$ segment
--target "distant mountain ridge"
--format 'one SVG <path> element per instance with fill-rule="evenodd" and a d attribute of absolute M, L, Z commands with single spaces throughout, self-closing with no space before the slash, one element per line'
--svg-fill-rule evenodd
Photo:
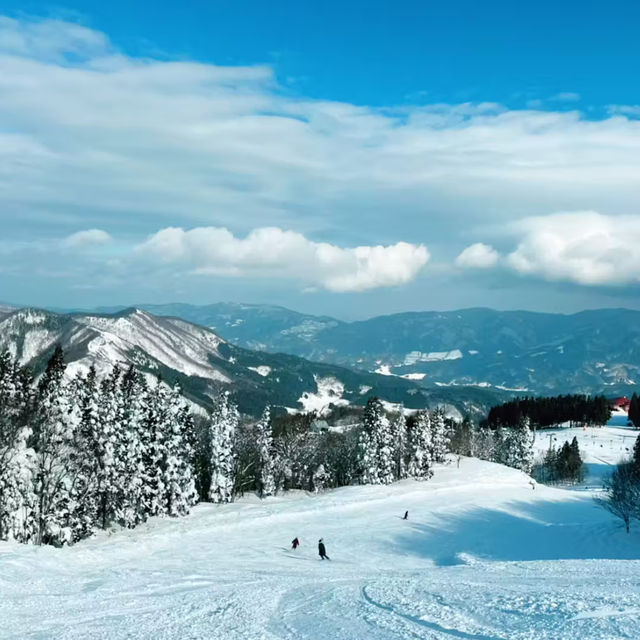
<path fill-rule="evenodd" d="M 325 411 L 330 406 L 363 405 L 369 396 L 376 395 L 387 402 L 413 408 L 446 404 L 460 412 L 480 414 L 500 397 L 477 390 L 422 389 L 410 380 L 354 370 L 329 363 L 315 363 L 296 356 L 249 350 L 232 344 L 209 329 L 177 317 L 153 315 L 147 311 L 129 308 L 113 313 L 58 313 L 35 309 L 6 309 L 0 309 L 0 349 L 5 349 L 37 373 L 42 370 L 56 343 L 65 350 L 69 375 L 86 371 L 93 365 L 100 374 L 110 370 L 115 363 L 125 367 L 132 365 L 149 376 L 161 375 L 168 383 L 180 383 L 186 395 L 205 408 L 219 389 L 229 389 L 243 413 L 258 415 L 267 404 L 291 409 Z"/>
<path fill-rule="evenodd" d="M 150 312 L 161 315 L 174 315 L 211 328 L 224 338 L 246 348 L 288 353 L 316 361 L 411 378 L 429 387 L 475 386 L 522 393 L 545 394 L 574 392 L 585 393 L 627 393 L 640 383 L 640 311 L 613 309 L 586 311 L 569 315 L 520 311 L 498 311 L 480 308 L 446 312 L 414 312 L 375 317 L 365 321 L 345 322 L 329 317 L 304 314 L 276 306 L 226 303 L 201 306 L 179 304 L 142 306 Z"/>

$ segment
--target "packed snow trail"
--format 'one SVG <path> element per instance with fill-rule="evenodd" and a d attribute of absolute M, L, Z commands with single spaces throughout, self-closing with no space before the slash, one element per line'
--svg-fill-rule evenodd
<path fill-rule="evenodd" d="M 188 518 L 153 520 L 138 529 L 102 535 L 67 549 L 0 543 L 0 639 L 225 639 L 389 640 L 393 639 L 484 640 L 564 639 L 603 640 L 640 637 L 640 532 L 625 533 L 616 520 L 594 504 L 590 493 L 538 486 L 534 492 L 525 474 L 491 463 L 463 458 L 458 470 L 455 464 L 437 466 L 434 478 L 427 482 L 403 481 L 387 486 L 347 487 L 315 496 L 294 492 L 262 501 L 250 496 L 230 505 L 199 505 Z M 322 536 L 332 562 L 320 561 L 316 544 Z M 294 552 L 289 543 L 296 535 L 302 545 Z M 408 508 L 409 520 L 401 520 Z"/>

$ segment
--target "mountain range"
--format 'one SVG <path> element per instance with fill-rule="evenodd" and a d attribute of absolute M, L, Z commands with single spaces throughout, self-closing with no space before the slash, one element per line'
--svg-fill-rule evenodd
<path fill-rule="evenodd" d="M 610 395 L 628 393 L 640 382 L 640 312 L 626 309 L 608 309 L 585 311 L 571 315 L 517 311 L 499 311 L 482 308 L 443 312 L 416 312 L 381 316 L 357 322 L 344 322 L 331 317 L 303 314 L 277 306 L 224 303 L 202 306 L 179 304 L 142 306 L 154 314 L 176 316 L 208 327 L 224 338 L 242 347 L 274 353 L 283 352 L 315 361 L 412 379 L 427 387 L 477 387 L 522 394 L 603 393 Z"/>
<path fill-rule="evenodd" d="M 111 370 L 114 363 L 124 367 L 132 365 L 148 376 L 159 376 L 170 384 L 179 383 L 187 397 L 206 408 L 219 389 L 229 389 L 242 412 L 257 416 L 267 404 L 292 410 L 314 410 L 321 415 L 333 407 L 363 405 L 372 394 L 391 404 L 401 404 L 408 408 L 443 406 L 455 414 L 468 413 L 480 415 L 500 397 L 481 390 L 426 389 L 411 380 L 352 369 L 326 362 L 313 362 L 294 355 L 247 349 L 223 338 L 210 329 L 176 317 L 158 316 L 139 309 L 127 309 L 112 313 L 59 313 L 35 309 L 15 309 L 4 305 L 0 310 L 0 349 L 7 349 L 22 363 L 31 367 L 37 375 L 58 343 L 65 351 L 68 375 L 87 371 L 92 364 L 100 374 Z"/>

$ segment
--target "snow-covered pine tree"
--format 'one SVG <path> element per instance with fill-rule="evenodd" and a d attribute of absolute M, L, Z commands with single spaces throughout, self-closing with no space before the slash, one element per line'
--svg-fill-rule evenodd
<path fill-rule="evenodd" d="M 116 456 L 117 446 L 123 427 L 119 420 L 119 397 L 121 370 L 116 364 L 109 375 L 100 381 L 99 390 L 99 425 L 97 436 L 98 482 L 97 492 L 98 500 L 98 525 L 104 529 L 117 522 L 119 509 L 118 499 L 121 493 L 118 486 L 119 482 L 118 467 Z"/>
<path fill-rule="evenodd" d="M 396 444 L 395 439 L 394 426 L 385 413 L 382 404 L 380 404 L 381 411 L 378 412 L 376 437 L 377 443 L 378 471 L 378 476 L 380 484 L 390 484 L 396 479 L 395 470 L 395 450 Z"/>
<path fill-rule="evenodd" d="M 98 520 L 98 494 L 100 418 L 98 388 L 95 370 L 92 366 L 86 376 L 78 375 L 70 385 L 74 399 L 71 414 L 73 427 L 73 439 L 70 454 L 70 463 L 69 473 L 71 478 L 70 493 L 70 504 L 68 516 L 68 524 L 74 542 L 89 536 L 93 532 Z"/>
<path fill-rule="evenodd" d="M 496 444 L 495 433 L 491 428 L 473 427 L 471 439 L 472 455 L 482 460 L 495 461 L 496 455 Z"/>
<path fill-rule="evenodd" d="M 143 461 L 143 443 L 140 432 L 143 413 L 142 401 L 144 397 L 145 387 L 144 380 L 131 365 L 122 377 L 118 391 L 118 422 L 119 428 L 115 454 L 118 498 L 118 521 L 121 526 L 132 528 L 144 520 L 145 516 L 142 511 L 143 497 L 144 468 Z"/>
<path fill-rule="evenodd" d="M 384 417 L 388 424 L 388 420 L 384 414 L 384 408 L 378 398 L 373 397 L 368 400 L 363 413 L 363 422 L 358 443 L 358 465 L 360 469 L 361 480 L 363 484 L 382 484 L 380 463 L 381 459 L 379 454 L 380 448 L 380 426 Z"/>
<path fill-rule="evenodd" d="M 260 497 L 264 498 L 275 494 L 277 488 L 275 482 L 274 472 L 275 464 L 273 448 L 273 437 L 272 432 L 270 407 L 268 405 L 264 410 L 262 415 L 256 426 L 256 441 L 258 453 L 258 490 Z"/>
<path fill-rule="evenodd" d="M 164 483 L 165 487 L 165 512 L 171 516 L 179 516 L 188 514 L 191 508 L 197 501 L 197 494 L 193 472 L 193 419 L 181 395 L 180 388 L 176 385 L 166 397 L 168 411 L 166 413 L 168 420 L 164 425 L 165 439 Z"/>
<path fill-rule="evenodd" d="M 313 474 L 312 478 L 313 490 L 317 493 L 322 490 L 326 489 L 328 482 L 328 475 L 326 470 L 323 464 L 320 464 L 316 469 Z"/>
<path fill-rule="evenodd" d="M 449 449 L 450 434 L 445 418 L 444 413 L 441 409 L 437 409 L 430 415 L 431 425 L 431 440 L 430 457 L 432 462 L 444 462 Z"/>
<path fill-rule="evenodd" d="M 162 384 L 159 379 L 154 385 L 149 385 L 145 387 L 141 403 L 142 413 L 140 421 L 140 436 L 142 448 L 142 502 L 140 512 L 140 516 L 145 519 L 150 516 L 162 515 L 165 511 L 164 497 L 165 493 L 164 475 L 165 443 L 163 428 L 167 421 L 166 415 L 167 411 L 165 395 L 162 389 Z"/>
<path fill-rule="evenodd" d="M 496 452 L 495 461 L 510 467 L 529 473 L 531 472 L 533 465 L 533 435 L 529 425 L 529 419 L 525 417 L 521 419 L 519 427 L 514 429 L 506 428 L 498 428 L 495 433 L 496 443 Z"/>
<path fill-rule="evenodd" d="M 30 433 L 27 422 L 27 416 L 31 403 L 30 378 L 5 349 L 0 355 L 0 540 L 15 539 L 22 542 L 27 542 L 33 534 L 33 514 L 35 503 L 31 473 L 33 451 L 26 446 Z"/>
<path fill-rule="evenodd" d="M 407 425 L 407 420 L 401 412 L 395 419 L 392 424 L 394 447 L 394 474 L 397 479 L 402 479 L 407 477 L 408 440 Z"/>
<path fill-rule="evenodd" d="M 210 458 L 211 480 L 208 497 L 211 502 L 218 503 L 225 503 L 233 501 L 236 468 L 235 435 L 239 419 L 238 409 L 231 400 L 228 392 L 224 391 L 217 396 L 210 417 L 209 425 L 210 437 Z"/>
<path fill-rule="evenodd" d="M 33 423 L 31 441 L 35 453 L 34 460 L 34 492 L 36 497 L 35 514 L 36 530 L 35 543 L 61 545 L 71 540 L 71 529 L 67 526 L 70 497 L 70 481 L 68 471 L 71 465 L 70 458 L 72 431 L 69 418 L 69 400 L 64 378 L 65 367 L 64 354 L 60 346 L 56 346 L 55 350 L 39 383 L 37 392 L 36 409 L 33 414 Z"/>
<path fill-rule="evenodd" d="M 416 413 L 409 422 L 408 427 L 408 446 L 409 450 L 408 469 L 408 475 L 416 479 L 423 480 L 429 479 L 433 474 L 431 460 L 431 453 L 433 448 L 432 441 L 432 432 L 430 415 L 428 411 L 424 410 Z"/>

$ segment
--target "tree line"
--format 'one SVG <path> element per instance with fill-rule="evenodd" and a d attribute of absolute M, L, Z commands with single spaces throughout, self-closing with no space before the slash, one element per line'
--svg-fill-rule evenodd
<path fill-rule="evenodd" d="M 516 428 L 481 429 L 468 420 L 458 423 L 447 419 L 441 410 L 389 413 L 378 398 L 369 398 L 355 427 L 315 431 L 313 414 L 276 415 L 267 406 L 258 421 L 242 417 L 228 392 L 219 392 L 209 413 L 188 405 L 178 389 L 158 380 L 149 380 L 132 367 L 124 371 L 118 366 L 100 376 L 93 368 L 72 376 L 67 372 L 62 350 L 57 347 L 38 381 L 7 352 L 0 353 L 0 540 L 13 539 L 24 543 L 62 545 L 72 543 L 114 526 L 133 528 L 152 516 L 182 516 L 199 500 L 224 504 L 249 491 L 265 498 L 294 488 L 313 492 L 351 484 L 387 484 L 403 478 L 430 479 L 435 463 L 445 462 L 449 453 L 477 456 L 530 472 L 532 464 L 532 435 L 526 420 Z"/>
<path fill-rule="evenodd" d="M 528 418 L 530 424 L 538 428 L 553 426 L 566 422 L 583 425 L 599 425 L 606 424 L 612 415 L 607 399 L 602 395 L 591 396 L 585 395 L 562 395 L 553 397 L 531 397 L 517 398 L 491 408 L 485 423 L 489 427 L 494 428 L 499 425 L 513 428 L 518 426 L 524 418 Z"/>

